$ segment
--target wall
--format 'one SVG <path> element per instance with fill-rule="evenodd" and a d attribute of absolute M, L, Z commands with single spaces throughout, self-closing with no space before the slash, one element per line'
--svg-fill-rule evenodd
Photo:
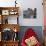
<path fill-rule="evenodd" d="M 17 0 L 18 5 L 20 6 L 20 10 L 19 10 L 20 12 L 19 16 L 20 14 L 19 20 L 19 24 L 22 26 L 43 26 L 43 11 L 42 0 Z M 37 8 L 37 18 L 35 19 L 24 19 L 23 16 L 23 10 L 27 9 L 28 8 L 33 8 L 31 9 Z M 6 0 L 0 0 L 0 6 L 3 6 L 1 7 L 6 6 L 14 6 L 15 5 L 14 1 L 16 0 L 8 0 L 10 1 Z"/>
<path fill-rule="evenodd" d="M 26 0 L 22 1 L 24 0 L 19 1 L 19 0 L 17 1 L 20 2 L 21 6 L 21 10 L 22 10 L 20 15 L 23 15 L 23 10 L 27 9 L 28 8 L 33 8 L 31 9 L 36 8 L 37 8 L 37 18 L 35 19 L 24 19 L 23 16 L 20 16 L 20 21 L 21 19 L 20 24 L 23 26 L 43 26 L 43 12 L 42 8 L 43 8 L 42 4 L 42 0 L 28 0 L 30 1 Z"/>
<path fill-rule="evenodd" d="M 13 2 L 16 0 L 0 0 L 0 6 L 3 7 L 7 7 L 14 6 L 15 3 Z"/>

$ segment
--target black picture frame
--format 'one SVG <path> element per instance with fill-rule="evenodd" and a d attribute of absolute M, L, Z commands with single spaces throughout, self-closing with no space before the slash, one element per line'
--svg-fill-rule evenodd
<path fill-rule="evenodd" d="M 23 18 L 33 18 L 33 19 L 37 17 L 37 8 L 31 9 L 33 8 L 28 8 L 28 9 L 23 11 Z"/>

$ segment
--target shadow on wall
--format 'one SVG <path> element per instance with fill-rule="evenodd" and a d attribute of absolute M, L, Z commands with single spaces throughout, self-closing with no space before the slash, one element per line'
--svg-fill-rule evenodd
<path fill-rule="evenodd" d="M 32 28 L 34 31 L 35 32 L 36 32 L 38 38 L 41 43 L 43 43 L 43 35 L 42 31 L 43 33 L 42 26 L 21 26 L 20 29 L 19 35 L 20 43 L 22 39 L 25 32 L 28 28 Z"/>

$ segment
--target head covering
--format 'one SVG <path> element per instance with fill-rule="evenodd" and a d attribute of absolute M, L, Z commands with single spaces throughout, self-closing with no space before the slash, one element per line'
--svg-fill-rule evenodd
<path fill-rule="evenodd" d="M 25 40 L 33 36 L 36 37 L 37 37 L 37 36 L 33 29 L 32 28 L 28 28 L 25 33 L 23 38 L 22 39 L 21 45 L 24 46 L 26 46 Z M 38 42 L 35 46 L 40 46 L 42 45 Z"/>
<path fill-rule="evenodd" d="M 36 36 L 36 34 L 32 28 L 28 28 L 25 33 L 23 39 L 24 44 L 25 43 L 25 39 L 27 39 L 33 36 L 37 37 Z"/>

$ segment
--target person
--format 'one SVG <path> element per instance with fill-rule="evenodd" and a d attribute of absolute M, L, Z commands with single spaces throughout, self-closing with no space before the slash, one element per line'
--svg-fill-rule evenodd
<path fill-rule="evenodd" d="M 22 39 L 21 46 L 41 46 L 41 45 L 38 39 L 37 40 L 37 35 L 36 34 L 32 28 L 28 28 L 25 33 L 23 38 Z"/>

